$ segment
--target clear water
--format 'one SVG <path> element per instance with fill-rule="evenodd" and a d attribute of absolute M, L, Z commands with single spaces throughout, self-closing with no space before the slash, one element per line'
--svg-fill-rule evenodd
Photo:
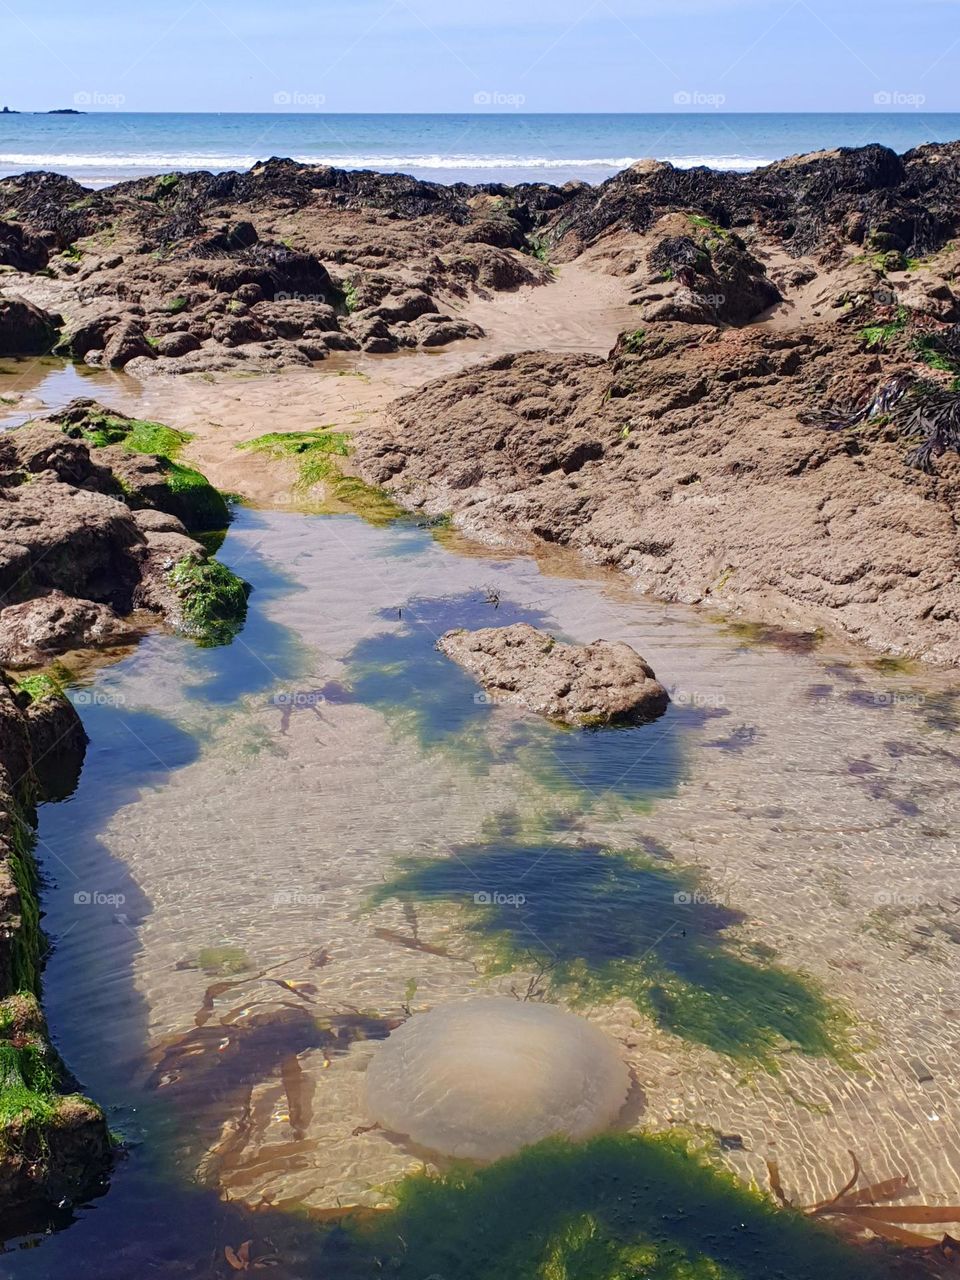
<path fill-rule="evenodd" d="M 94 112 L 79 116 L 0 115 L 0 176 L 37 168 L 67 173 L 84 183 L 98 185 L 171 170 L 244 168 L 271 155 L 288 156 L 304 162 L 402 172 L 440 182 L 601 181 L 636 160 L 653 156 L 683 166 L 702 164 L 724 169 L 749 169 L 790 155 L 830 147 L 882 142 L 901 152 L 923 143 L 960 138 L 960 114 L 920 112 L 792 113 L 533 114 L 519 112 L 459 115 L 337 114 L 320 111 L 304 114 L 201 114 Z"/>
<path fill-rule="evenodd" d="M 393 1187 L 425 1165 L 442 1175 L 446 1162 L 370 1125 L 362 1081 L 377 1044 L 409 1015 L 460 997 L 501 994 L 573 1006 L 611 1036 L 632 1071 L 633 1089 L 617 1132 L 688 1132 L 717 1143 L 730 1170 L 765 1187 L 772 1159 L 795 1200 L 810 1204 L 844 1185 L 854 1149 L 869 1182 L 907 1174 L 915 1201 L 960 1202 L 960 1087 L 954 1071 L 960 856 L 956 825 L 960 691 L 951 677 L 904 669 L 810 638 L 730 626 L 688 608 L 662 606 L 560 554 L 506 555 L 406 521 L 379 529 L 354 517 L 239 508 L 220 556 L 254 586 L 247 626 L 232 646 L 205 650 L 160 632 L 71 691 L 91 740 L 74 795 L 41 809 L 38 851 L 50 941 L 44 1001 L 59 1050 L 127 1143 L 108 1192 L 31 1230 L 8 1228 L 0 1275 L 15 1277 L 227 1276 L 226 1252 L 247 1241 L 278 1277 L 379 1275 L 349 1223 L 383 1223 L 408 1243 L 397 1276 L 535 1276 L 518 1252 L 532 1225 L 511 1207 L 527 1202 L 550 1249 L 570 1253 L 570 1276 L 623 1274 L 583 1252 L 613 1200 L 666 1242 L 760 1280 L 857 1274 L 826 1261 L 817 1242 L 756 1221 L 668 1154 L 637 1147 L 527 1155 L 439 1204 L 414 1198 L 392 1219 Z M 625 639 L 646 656 L 673 694 L 668 715 L 651 726 L 606 732 L 564 731 L 492 702 L 433 646 L 445 629 L 520 621 L 578 640 Z M 77 393 L 78 371 L 50 365 L 25 389 L 15 368 L 0 381 L 55 405 Z"/>
<path fill-rule="evenodd" d="M 424 1155 L 373 1129 L 363 1108 L 362 1072 L 377 1042 L 412 1009 L 495 990 L 573 1001 L 620 1043 L 638 1083 L 633 1124 L 724 1134 L 732 1167 L 764 1183 L 764 1159 L 775 1155 L 797 1197 L 811 1199 L 844 1182 L 852 1146 L 872 1180 L 908 1170 L 924 1200 L 955 1196 L 960 1172 L 957 1087 L 947 1038 L 957 941 L 948 928 L 955 905 L 956 692 L 945 682 L 883 671 L 832 652 L 759 644 L 683 609 L 657 606 L 570 566 L 502 556 L 409 526 L 375 529 L 354 518 L 240 510 L 221 555 L 254 584 L 248 627 L 231 647 L 204 651 L 162 634 L 73 693 L 91 740 L 76 794 L 41 811 L 39 853 L 51 950 L 45 1000 L 59 1049 L 131 1145 L 106 1195 L 64 1217 L 59 1234 L 14 1239 L 0 1269 L 12 1276 L 226 1275 L 223 1250 L 253 1238 L 259 1255 L 276 1251 L 280 1276 L 331 1275 L 329 1223 L 338 1206 L 386 1204 L 384 1187 L 421 1166 Z M 605 735 L 557 730 L 493 705 L 432 647 L 443 628 L 527 618 L 582 641 L 598 634 L 630 640 L 673 687 L 674 706 L 660 723 Z M 828 1013 L 816 990 L 843 1003 L 854 1022 L 833 1053 Z M 481 895 L 523 896 L 523 905 L 483 906 Z"/>

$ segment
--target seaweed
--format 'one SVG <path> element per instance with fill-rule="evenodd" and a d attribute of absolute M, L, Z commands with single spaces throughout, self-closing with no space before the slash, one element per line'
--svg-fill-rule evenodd
<path fill-rule="evenodd" d="M 164 474 L 166 486 L 174 497 L 173 508 L 191 530 L 221 530 L 229 523 L 229 511 L 224 497 L 200 472 L 177 460 L 183 449 L 193 438 L 191 434 L 154 421 L 137 419 L 109 412 L 93 402 L 78 400 L 64 410 L 60 418 L 62 431 L 72 438 L 84 440 L 93 447 L 120 445 L 129 452 L 148 455 L 156 459 Z"/>
<path fill-rule="evenodd" d="M 180 598 L 184 630 L 195 637 L 202 646 L 209 647 L 230 643 L 242 628 L 246 619 L 248 590 L 248 585 L 217 560 L 198 561 L 188 556 L 177 562 L 167 575 L 169 584 Z"/>
<path fill-rule="evenodd" d="M 455 1275 L 458 1280 L 714 1280 L 824 1280 L 825 1276 L 860 1280 L 885 1274 L 873 1256 L 838 1238 L 822 1224 L 743 1185 L 681 1134 L 659 1135 L 605 1135 L 580 1144 L 553 1138 L 479 1170 L 461 1165 L 441 1175 L 414 1174 L 390 1188 L 398 1203 L 393 1211 L 344 1217 L 337 1272 L 345 1280 L 375 1274 L 402 1280 Z"/>
<path fill-rule="evenodd" d="M 403 859 L 394 878 L 376 889 L 369 900 L 372 909 L 391 899 L 459 906 L 467 935 L 477 941 L 489 972 L 502 973 L 526 967 L 549 979 L 549 989 L 573 1001 L 593 1003 L 626 997 L 665 1030 L 734 1058 L 774 1070 L 784 1052 L 827 1057 L 855 1066 L 847 1041 L 851 1019 L 841 1007 L 826 997 L 812 978 L 758 958 L 739 948 L 732 930 L 745 918 L 711 893 L 693 870 L 663 863 L 634 851 L 613 851 L 599 845 L 505 842 L 454 846 L 450 857 Z"/>
<path fill-rule="evenodd" d="M 901 437 L 908 440 L 919 440 L 905 457 L 905 464 L 929 475 L 936 474 L 934 460 L 950 450 L 960 454 L 960 389 L 953 387 L 947 388 L 920 382 L 915 389 L 910 406 L 899 417 L 898 426 Z"/>
<path fill-rule="evenodd" d="M 960 1260 L 960 1244 L 948 1234 L 932 1237 L 904 1228 L 898 1224 L 929 1225 L 960 1222 L 960 1205 L 907 1205 L 883 1204 L 912 1193 L 909 1176 L 903 1174 L 863 1187 L 858 1187 L 862 1173 L 860 1164 L 854 1152 L 849 1150 L 854 1172 L 840 1190 L 826 1199 L 802 1208 L 802 1212 L 812 1218 L 841 1219 L 842 1225 L 869 1232 L 885 1240 L 910 1249 L 938 1251 L 951 1261 Z M 795 1207 L 785 1194 L 777 1163 L 767 1160 L 767 1168 L 771 1189 L 778 1201 L 785 1207 Z"/>
<path fill-rule="evenodd" d="M 859 405 L 845 407 L 829 404 L 801 415 L 801 421 L 830 430 L 848 429 L 875 420 L 889 419 L 898 437 L 914 443 L 904 459 L 905 465 L 935 475 L 934 460 L 951 450 L 960 453 L 960 385 L 946 385 L 902 373 L 882 383 L 869 399 Z"/>
<path fill-rule="evenodd" d="M 345 474 L 335 460 L 349 455 L 349 436 L 343 432 L 325 428 L 314 431 L 269 433 L 241 443 L 237 447 L 244 450 L 261 453 L 273 459 L 292 459 L 298 462 L 298 475 L 294 488 L 304 493 L 321 483 L 325 484 L 334 512 L 340 508 L 357 515 L 379 528 L 409 517 L 406 512 L 382 489 L 367 484 L 357 476 Z"/>

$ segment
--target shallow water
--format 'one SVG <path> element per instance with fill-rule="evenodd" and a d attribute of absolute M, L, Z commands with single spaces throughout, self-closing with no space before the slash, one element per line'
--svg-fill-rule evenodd
<path fill-rule="evenodd" d="M 621 1129 L 686 1130 L 719 1140 L 729 1167 L 767 1186 L 766 1159 L 777 1160 L 787 1193 L 806 1204 L 843 1186 L 854 1149 L 868 1182 L 908 1174 L 914 1200 L 960 1201 L 960 1086 L 955 1073 L 959 913 L 956 817 L 959 693 L 948 677 L 898 670 L 823 644 L 719 624 L 689 609 L 657 605 L 561 556 L 504 555 L 407 522 L 376 529 L 356 517 L 240 509 L 219 556 L 254 585 L 247 628 L 230 647 L 205 650 L 161 633 L 72 693 L 91 740 L 77 792 L 41 811 L 38 854 L 46 881 L 46 1011 L 63 1057 L 130 1144 L 107 1195 L 63 1218 L 68 1230 L 13 1239 L 0 1267 L 9 1276 L 227 1275 L 224 1248 L 253 1237 L 257 1257 L 276 1252 L 281 1276 L 349 1274 L 330 1255 L 337 1242 L 296 1215 L 306 1208 L 322 1224 L 340 1207 L 389 1205 L 395 1179 L 444 1161 L 370 1125 L 362 1074 L 379 1041 L 411 1014 L 461 996 L 496 993 L 570 1004 L 615 1038 L 634 1077 Z M 625 639 L 643 653 L 674 695 L 670 711 L 654 725 L 598 733 L 557 729 L 492 701 L 432 647 L 445 628 L 530 620 L 572 640 Z"/>

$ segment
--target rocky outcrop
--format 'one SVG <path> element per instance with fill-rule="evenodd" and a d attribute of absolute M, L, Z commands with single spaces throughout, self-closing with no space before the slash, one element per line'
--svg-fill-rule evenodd
<path fill-rule="evenodd" d="M 882 386 L 911 370 L 902 354 L 877 352 L 860 334 L 838 327 L 799 326 L 795 331 L 717 329 L 665 322 L 623 337 L 610 358 L 537 354 L 508 355 L 394 402 L 387 420 L 359 436 L 357 454 L 360 473 L 410 508 L 453 513 L 457 523 L 476 537 L 522 543 L 542 539 L 578 550 L 593 561 L 625 570 L 643 588 L 665 599 L 705 603 L 783 622 L 838 629 L 876 648 L 946 664 L 960 664 L 960 588 L 957 522 L 960 499 L 960 456 L 945 452 L 932 475 L 911 467 L 898 429 L 881 410 L 829 426 L 807 417 L 817 404 L 870 404 Z"/>
<path fill-rule="evenodd" d="M 560 642 L 548 633 L 523 623 L 500 628 L 448 631 L 436 646 L 478 680 L 492 700 L 518 705 L 554 721 L 584 727 L 645 723 L 661 717 L 669 704 L 669 696 L 643 658 L 626 643 L 599 640 L 584 646 Z"/>
<path fill-rule="evenodd" d="M 161 447 L 166 440 L 179 447 L 183 439 L 161 426 L 116 415 L 89 401 L 77 401 L 52 420 L 29 424 L 0 438 L 0 594 L 6 603 L 0 614 L 0 666 L 18 668 L 72 649 L 116 642 L 136 630 L 122 618 L 141 608 L 198 637 L 228 638 L 243 622 L 246 597 L 241 583 L 221 566 L 208 570 L 208 552 L 187 530 L 224 527 L 228 514 L 222 498 L 198 473 L 159 453 L 138 452 L 137 447 Z"/>
<path fill-rule="evenodd" d="M 62 317 L 50 313 L 18 296 L 0 296 L 0 356 L 32 356 L 49 354 L 59 338 Z"/>
<path fill-rule="evenodd" d="M 271 159 L 243 173 L 168 174 L 94 192 L 58 175 L 31 173 L 0 181 L 6 220 L 0 227 L 0 254 L 18 271 L 11 283 L 34 300 L 70 316 L 61 348 L 95 366 L 130 367 L 137 375 L 310 364 L 334 351 L 390 352 L 480 336 L 477 327 L 450 313 L 459 298 L 550 281 L 550 267 L 585 255 L 630 282 L 642 322 L 673 320 L 710 325 L 749 324 L 822 267 L 835 268 L 860 257 L 862 279 L 875 283 L 945 247 L 960 231 L 960 143 L 921 147 L 902 156 L 876 145 L 792 158 L 745 175 L 645 161 L 601 184 L 441 186 L 402 175 L 353 172 Z M 793 273 L 767 266 L 770 251 L 804 263 Z M 924 288 L 923 274 L 890 287 L 912 293 Z M 949 314 L 950 298 L 937 298 L 940 313 Z"/>
<path fill-rule="evenodd" d="M 52 682 L 39 677 L 18 687 L 0 675 L 0 1099 L 3 1103 L 0 1125 L 0 1204 L 5 1214 L 24 1213 L 42 1203 L 50 1206 L 74 1203 L 95 1191 L 110 1165 L 112 1145 L 106 1120 L 100 1108 L 79 1093 L 53 1048 L 37 1000 L 44 943 L 40 930 L 36 866 L 33 856 L 33 805 L 39 800 L 61 798 L 65 776 L 75 783 L 87 741 L 76 711 Z"/>
<path fill-rule="evenodd" d="M 0 611 L 0 664 L 9 670 L 43 666 L 55 656 L 69 650 L 101 648 L 131 640 L 140 633 L 106 604 L 74 597 L 55 589 L 19 604 L 10 605 Z"/>
<path fill-rule="evenodd" d="M 129 367 L 137 375 L 310 364 L 335 351 L 391 352 L 479 337 L 479 327 L 450 313 L 449 304 L 473 291 L 508 289 L 549 279 L 549 270 L 532 255 L 527 240 L 532 192 L 518 203 L 509 189 L 449 188 L 397 175 L 361 174 L 273 159 L 242 174 L 170 174 L 92 193 L 57 175 L 26 174 L 0 182 L 0 193 L 10 214 L 6 235 L 11 245 L 40 244 L 48 255 L 33 293 L 56 298 L 70 318 L 60 349 L 94 366 Z M 39 257 L 18 251 L 14 265 L 21 272 L 39 271 Z M 544 188 L 541 203 L 550 204 L 549 188 Z M 29 289 L 29 275 L 15 279 Z"/>

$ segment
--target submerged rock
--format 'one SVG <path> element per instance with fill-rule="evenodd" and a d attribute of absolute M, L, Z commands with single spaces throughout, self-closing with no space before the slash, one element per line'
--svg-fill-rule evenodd
<path fill-rule="evenodd" d="M 600 640 L 584 645 L 561 643 L 548 633 L 524 623 L 475 631 L 457 630 L 447 632 L 438 643 L 439 649 L 473 675 L 495 700 L 511 701 L 550 719 L 579 727 L 649 722 L 663 714 L 669 704 L 669 696 L 646 661 L 626 643 Z"/>
<path fill-rule="evenodd" d="M 493 1160 L 556 1134 L 581 1139 L 607 1128 L 619 1114 L 630 1088 L 629 1074 L 611 1038 L 583 1019 L 556 1007 L 499 997 L 446 1004 L 410 1019 L 390 1035 L 367 1070 L 366 1093 L 370 1113 L 386 1128 L 408 1136 L 417 1144 L 455 1157 Z"/>

